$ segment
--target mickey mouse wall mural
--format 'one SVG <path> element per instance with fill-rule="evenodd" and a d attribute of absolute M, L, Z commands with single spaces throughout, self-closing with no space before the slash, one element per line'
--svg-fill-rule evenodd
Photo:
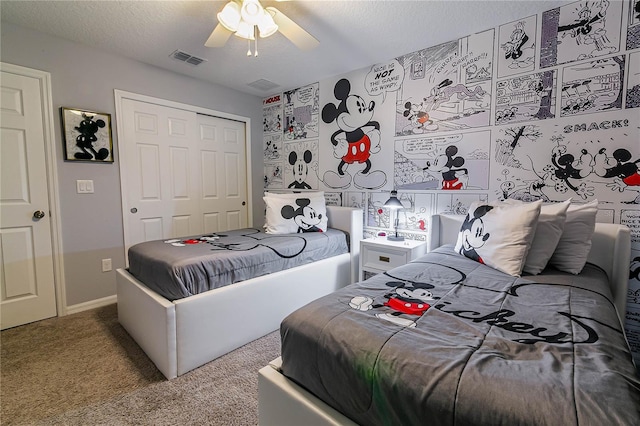
<path fill-rule="evenodd" d="M 379 189 L 386 183 L 386 174 L 380 170 L 372 170 L 371 155 L 378 153 L 381 149 L 380 142 L 381 138 L 379 122 L 372 120 L 375 109 L 375 101 L 366 102 L 360 95 L 351 92 L 351 82 L 346 79 L 341 79 L 334 86 L 334 96 L 339 102 L 336 104 L 329 102 L 322 108 L 322 120 L 328 124 L 335 123 L 338 129 L 330 137 L 334 157 L 340 160 L 336 171 L 330 170 L 326 171 L 321 181 L 327 186 L 335 189 L 343 189 L 349 187 L 353 181 L 354 186 L 360 189 Z M 355 165 L 365 165 L 352 177 L 348 169 L 355 169 Z"/>
<path fill-rule="evenodd" d="M 65 161 L 83 161 L 113 163 L 113 152 L 110 114 L 62 107 L 61 111 L 65 153 Z"/>

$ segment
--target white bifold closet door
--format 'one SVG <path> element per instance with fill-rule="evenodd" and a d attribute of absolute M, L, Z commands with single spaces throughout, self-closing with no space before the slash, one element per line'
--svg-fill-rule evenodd
<path fill-rule="evenodd" d="M 246 200 L 247 194 L 245 124 L 237 121 L 203 115 L 191 111 L 123 98 L 121 120 L 123 140 L 119 141 L 123 195 L 123 213 L 125 224 L 125 248 L 140 242 L 159 239 L 176 238 L 246 227 L 248 219 Z"/>

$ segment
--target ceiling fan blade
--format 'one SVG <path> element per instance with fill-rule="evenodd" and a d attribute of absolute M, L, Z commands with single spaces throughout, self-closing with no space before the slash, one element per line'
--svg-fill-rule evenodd
<path fill-rule="evenodd" d="M 266 7 L 265 9 L 271 13 L 274 21 L 278 26 L 279 31 L 301 50 L 311 50 L 319 45 L 319 41 L 314 37 L 277 9 L 273 7 Z"/>
<path fill-rule="evenodd" d="M 221 24 L 218 24 L 213 31 L 210 36 L 205 43 L 205 47 L 221 47 L 225 45 L 225 44 L 232 34 L 232 32 L 223 27 Z"/>

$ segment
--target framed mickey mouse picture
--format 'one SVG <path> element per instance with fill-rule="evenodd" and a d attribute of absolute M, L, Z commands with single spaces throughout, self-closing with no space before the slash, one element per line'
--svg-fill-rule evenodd
<path fill-rule="evenodd" d="M 111 114 L 71 108 L 61 107 L 62 124 L 65 161 L 79 161 L 99 163 L 113 163 L 114 159 L 113 154 L 113 147 L 111 125 Z"/>

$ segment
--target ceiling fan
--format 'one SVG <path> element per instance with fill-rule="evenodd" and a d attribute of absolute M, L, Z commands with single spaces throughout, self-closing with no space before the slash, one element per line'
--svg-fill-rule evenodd
<path fill-rule="evenodd" d="M 263 7 L 259 0 L 232 0 L 227 3 L 217 15 L 219 22 L 205 43 L 206 47 L 223 47 L 232 34 L 245 39 L 249 40 L 249 47 L 248 56 L 252 55 L 250 44 L 254 40 L 254 56 L 257 56 L 257 42 L 258 34 L 262 39 L 279 31 L 301 50 L 311 50 L 319 44 L 318 40 L 281 12 L 274 7 Z"/>

